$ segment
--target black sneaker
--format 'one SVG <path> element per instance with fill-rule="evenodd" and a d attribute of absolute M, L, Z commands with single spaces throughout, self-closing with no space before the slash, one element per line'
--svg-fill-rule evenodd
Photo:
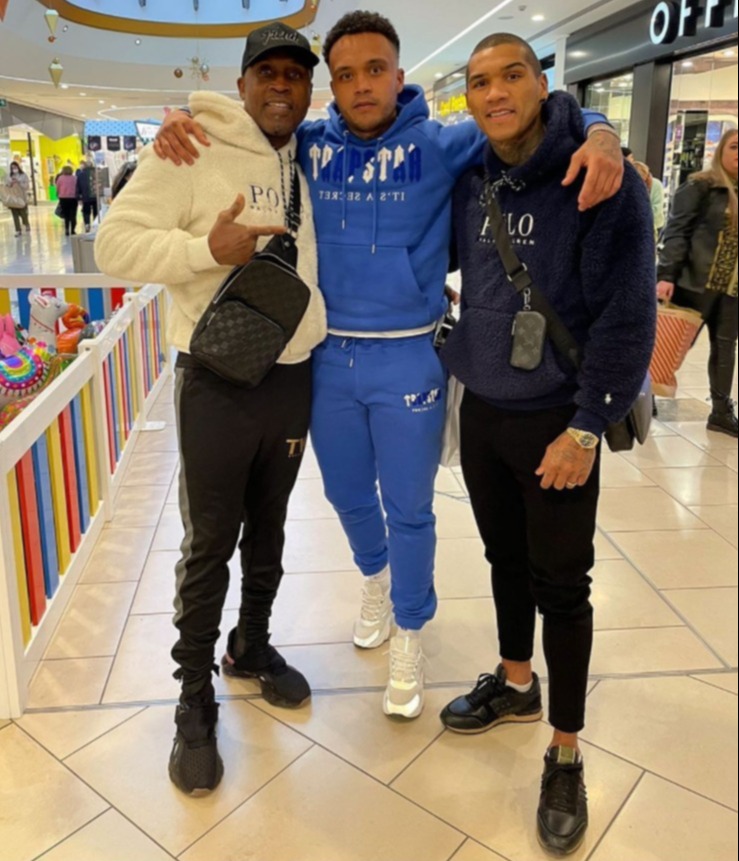
<path fill-rule="evenodd" d="M 169 763 L 169 776 L 173 783 L 183 792 L 192 796 L 201 796 L 212 792 L 219 784 L 223 776 L 224 769 L 222 760 L 217 750 L 216 729 L 219 706 L 215 699 L 215 694 L 211 681 L 207 686 L 195 696 L 189 697 L 182 696 L 176 710 L 175 719 L 177 731 Z"/>
<path fill-rule="evenodd" d="M 583 759 L 579 752 L 571 748 L 557 747 L 549 750 L 546 756 L 538 814 L 538 838 L 542 847 L 553 855 L 564 856 L 574 853 L 583 843 L 588 826 L 587 794 L 584 779 Z"/>
<path fill-rule="evenodd" d="M 455 732 L 469 734 L 480 734 L 504 723 L 529 723 L 539 721 L 543 714 L 540 682 L 538 676 L 534 674 L 531 690 L 526 693 L 521 693 L 507 685 L 506 672 L 501 664 L 494 675 L 487 674 L 480 676 L 477 686 L 472 692 L 453 701 L 441 712 L 441 721 L 449 729 Z"/>
<path fill-rule="evenodd" d="M 302 707 L 311 699 L 311 689 L 305 677 L 297 670 L 287 664 L 274 647 L 269 644 L 268 639 L 264 642 L 247 648 L 239 657 L 235 657 L 237 630 L 229 632 L 227 651 L 222 660 L 222 667 L 225 674 L 231 677 L 257 680 L 261 683 L 262 694 L 267 702 L 277 707 L 295 709 Z"/>

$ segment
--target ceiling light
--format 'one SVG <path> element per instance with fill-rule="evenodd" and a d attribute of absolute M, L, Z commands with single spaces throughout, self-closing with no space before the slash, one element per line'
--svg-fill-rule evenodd
<path fill-rule="evenodd" d="M 586 51 L 578 50 L 570 52 L 570 54 L 571 58 L 580 59 L 585 57 L 588 55 Z"/>
<path fill-rule="evenodd" d="M 682 66 L 685 68 L 691 68 L 695 66 L 694 62 L 690 60 L 685 60 L 687 61 L 683 61 Z"/>
<path fill-rule="evenodd" d="M 105 100 L 101 99 L 100 101 L 99 99 L 99 104 L 103 105 L 105 104 Z"/>
<path fill-rule="evenodd" d="M 142 40 L 139 38 L 135 40 L 135 44 L 137 45 L 141 45 L 142 44 Z"/>
<path fill-rule="evenodd" d="M 79 95 L 81 97 L 86 97 L 87 95 L 88 94 L 84 92 L 80 92 Z"/>
<path fill-rule="evenodd" d="M 443 78 L 444 76 L 444 74 L 439 72 L 435 74 L 435 77 L 437 80 Z"/>
<path fill-rule="evenodd" d="M 69 89 L 70 84 L 61 84 L 61 89 L 65 90 Z"/>
<path fill-rule="evenodd" d="M 546 20 L 545 16 L 542 14 L 537 14 L 532 17 L 532 21 L 537 23 L 542 22 Z"/>
<path fill-rule="evenodd" d="M 735 57 L 736 55 L 736 51 L 732 49 L 731 49 L 724 51 L 724 56 L 729 57 Z"/>

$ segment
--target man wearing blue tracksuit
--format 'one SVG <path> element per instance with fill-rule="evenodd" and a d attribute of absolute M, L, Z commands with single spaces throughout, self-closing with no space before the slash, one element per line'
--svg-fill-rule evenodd
<path fill-rule="evenodd" d="M 384 700 L 385 713 L 415 719 L 423 709 L 423 664 L 419 632 L 435 615 L 434 565 L 436 537 L 433 497 L 442 444 L 447 378 L 433 345 L 435 330 L 446 309 L 445 286 L 452 226 L 451 195 L 458 178 L 481 160 L 486 139 L 473 122 L 447 128 L 431 120 L 422 88 L 406 85 L 399 64 L 399 39 L 390 22 L 375 13 L 357 12 L 343 17 L 326 37 L 325 50 L 336 102 L 330 109 L 330 120 L 307 124 L 298 131 L 299 159 L 311 187 L 319 248 L 319 282 L 327 303 L 330 337 L 314 354 L 314 391 L 312 438 L 324 480 L 326 495 L 338 513 L 364 579 L 361 611 L 354 629 L 354 644 L 366 650 L 382 646 L 392 634 L 393 614 L 399 630 L 390 648 L 390 680 Z M 586 162 L 593 196 L 583 204 L 591 206 L 618 190 L 623 162 L 617 137 L 611 132 L 594 136 L 572 167 L 571 182 Z M 170 116 L 166 128 L 179 124 L 182 134 L 165 136 L 172 150 L 160 145 L 160 155 L 189 160 L 187 146 L 177 147 L 189 131 L 205 142 L 200 130 L 189 120 Z M 271 108 L 279 108 L 280 85 L 275 81 Z M 600 114 L 585 116 L 591 126 L 606 123 Z"/>

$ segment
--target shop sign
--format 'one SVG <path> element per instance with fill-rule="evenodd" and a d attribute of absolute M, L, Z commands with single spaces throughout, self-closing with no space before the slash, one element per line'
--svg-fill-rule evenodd
<path fill-rule="evenodd" d="M 442 117 L 447 117 L 455 114 L 464 112 L 468 110 L 466 95 L 462 94 L 452 96 L 452 97 L 440 103 L 438 109 L 438 115 Z"/>
<path fill-rule="evenodd" d="M 668 0 L 661 0 L 654 9 L 650 24 L 650 37 L 654 45 L 672 44 L 679 38 L 692 37 L 697 34 L 699 27 L 707 29 L 722 28 L 725 24 L 728 16 L 732 15 L 735 20 L 739 17 L 739 0 Z"/>

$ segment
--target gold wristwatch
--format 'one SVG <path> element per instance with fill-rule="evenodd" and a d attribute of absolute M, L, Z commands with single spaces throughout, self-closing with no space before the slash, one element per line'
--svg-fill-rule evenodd
<path fill-rule="evenodd" d="M 595 450 L 601 441 L 598 436 L 592 433 L 576 429 L 577 428 L 568 428 L 568 435 L 575 440 L 582 449 L 589 450 Z"/>

